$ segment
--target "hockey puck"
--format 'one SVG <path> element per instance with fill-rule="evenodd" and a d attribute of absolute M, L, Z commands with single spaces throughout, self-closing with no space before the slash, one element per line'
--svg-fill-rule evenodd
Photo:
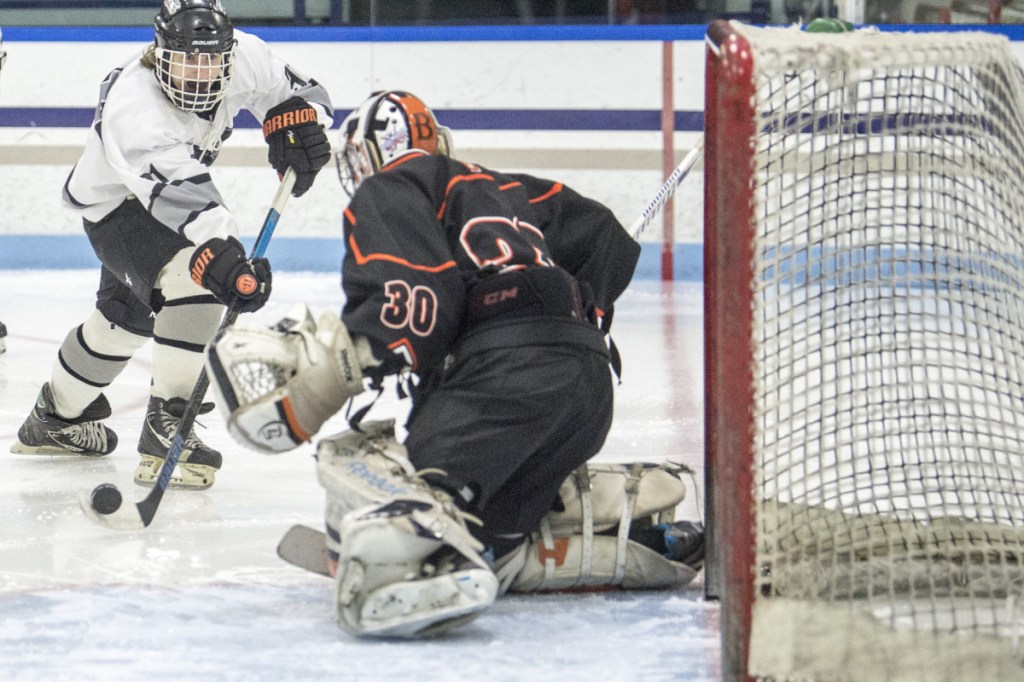
<path fill-rule="evenodd" d="M 109 483 L 105 483 L 97 486 L 91 493 L 91 507 L 100 514 L 107 515 L 116 512 L 120 507 L 122 503 L 122 495 L 115 485 Z"/>

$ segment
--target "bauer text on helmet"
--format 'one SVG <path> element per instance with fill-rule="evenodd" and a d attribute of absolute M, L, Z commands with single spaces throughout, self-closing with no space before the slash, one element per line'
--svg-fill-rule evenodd
<path fill-rule="evenodd" d="M 153 51 L 154 69 L 162 90 L 177 108 L 190 112 L 207 112 L 213 110 L 224 96 L 231 74 L 235 43 L 233 26 L 219 0 L 164 0 L 161 10 L 154 20 L 155 44 Z"/>
<path fill-rule="evenodd" d="M 446 127 L 439 125 L 433 113 L 421 99 L 407 92 L 392 90 L 375 93 L 347 117 L 341 127 L 341 144 L 336 156 L 338 171 L 343 187 L 350 194 L 367 178 L 398 157 L 410 152 L 449 155 L 451 151 L 450 131 Z"/>

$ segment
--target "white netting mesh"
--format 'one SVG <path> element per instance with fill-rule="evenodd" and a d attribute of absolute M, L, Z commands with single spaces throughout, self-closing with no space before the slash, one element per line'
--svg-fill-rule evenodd
<path fill-rule="evenodd" d="M 868 31 L 837 35 L 741 27 L 753 48 L 759 133 L 756 140 L 754 342 L 758 570 L 751 664 L 761 674 L 798 679 L 986 679 L 979 670 L 1024 677 L 1024 651 L 1017 643 L 1024 626 L 1024 244 L 1024 93 L 1021 72 L 1003 37 L 973 33 L 908 35 Z M 789 647 L 778 638 L 797 635 L 797 651 L 785 665 L 778 661 Z M 881 664 L 864 667 L 874 648 Z M 910 647 L 897 656 L 891 649 L 894 641 Z"/>

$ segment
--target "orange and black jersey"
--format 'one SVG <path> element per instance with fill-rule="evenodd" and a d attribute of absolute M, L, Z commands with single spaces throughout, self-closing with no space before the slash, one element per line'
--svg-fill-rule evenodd
<path fill-rule="evenodd" d="M 351 333 L 368 337 L 378 357 L 386 358 L 382 373 L 392 373 L 407 365 L 419 374 L 432 370 L 450 351 L 461 330 L 466 307 L 466 288 L 484 268 L 561 267 L 590 286 L 599 313 L 608 312 L 630 281 L 641 249 L 607 208 L 561 184 L 522 174 L 505 174 L 444 157 L 415 152 L 403 155 L 361 184 L 344 214 L 344 233 L 346 248 L 342 269 L 346 300 L 342 317 Z"/>

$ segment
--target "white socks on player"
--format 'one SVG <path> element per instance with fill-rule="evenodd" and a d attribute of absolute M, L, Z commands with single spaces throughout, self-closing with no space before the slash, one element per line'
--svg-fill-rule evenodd
<path fill-rule="evenodd" d="M 125 367 L 133 354 L 147 341 L 146 337 L 134 334 L 111 324 L 97 309 L 85 322 L 68 333 L 55 363 L 50 384 L 54 399 L 54 406 L 60 416 L 70 419 L 81 415 L 83 410 L 99 396 L 105 386 L 110 384 Z"/>

